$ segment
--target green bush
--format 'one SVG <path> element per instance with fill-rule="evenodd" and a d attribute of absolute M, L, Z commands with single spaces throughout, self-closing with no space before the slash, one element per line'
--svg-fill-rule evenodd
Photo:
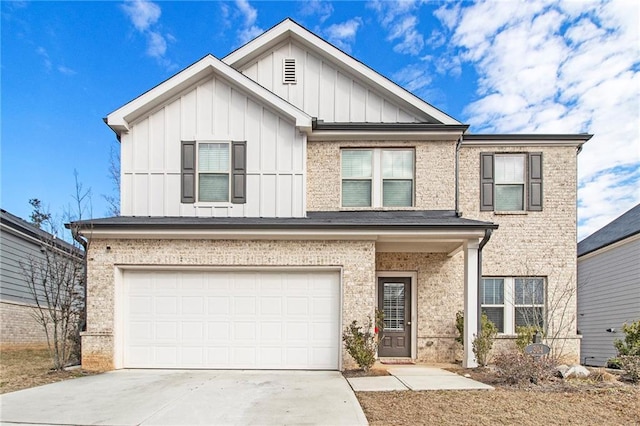
<path fill-rule="evenodd" d="M 455 339 L 455 341 L 461 344 L 463 344 L 464 334 L 463 336 L 464 330 L 464 315 L 463 311 L 458 311 L 457 310 L 456 315 L 455 325 L 458 332 L 458 336 Z"/>
<path fill-rule="evenodd" d="M 640 356 L 640 319 L 628 325 L 626 323 L 622 326 L 622 330 L 625 334 L 624 341 L 617 338 L 614 342 L 614 345 L 618 352 L 618 355 L 623 355 Z"/>
<path fill-rule="evenodd" d="M 506 382 L 511 384 L 532 383 L 536 384 L 543 381 L 551 379 L 554 374 L 554 366 L 551 360 L 547 357 L 534 357 L 519 351 L 514 351 L 500 354 L 494 357 L 494 363 L 496 367 L 498 375 L 503 378 Z"/>
<path fill-rule="evenodd" d="M 475 337 L 472 343 L 472 349 L 477 361 L 480 366 L 486 366 L 488 362 L 490 352 L 498 332 L 497 328 L 492 321 L 489 320 L 484 312 L 481 316 L 481 330 L 479 335 L 474 335 Z"/>
<path fill-rule="evenodd" d="M 520 352 L 524 352 L 526 346 L 533 343 L 533 338 L 537 331 L 541 335 L 543 335 L 543 331 L 537 326 L 517 326 L 516 329 L 517 337 L 515 343 Z"/>
<path fill-rule="evenodd" d="M 381 311 L 376 310 L 376 322 L 375 327 L 372 331 L 373 324 L 370 316 L 367 323 L 364 327 L 358 325 L 356 319 L 344 330 L 342 337 L 347 351 L 359 366 L 366 372 L 375 362 L 376 353 L 378 346 L 378 330 L 381 330 L 383 325 L 383 315 Z"/>

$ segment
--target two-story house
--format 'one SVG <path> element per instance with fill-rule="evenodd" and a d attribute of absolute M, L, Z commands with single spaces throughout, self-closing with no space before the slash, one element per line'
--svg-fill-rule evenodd
<path fill-rule="evenodd" d="M 496 322 L 504 339 L 514 338 L 515 327 L 533 319 L 557 337 L 568 357 L 578 360 L 579 344 L 575 330 L 576 154 L 589 135 L 470 135 L 465 126 L 292 21 L 287 19 L 222 59 L 207 56 L 108 115 L 106 121 L 121 142 L 121 216 L 74 223 L 75 230 L 91 240 L 88 265 L 87 331 L 83 334 L 83 366 L 92 370 L 135 367 L 190 368 L 341 369 L 354 365 L 341 343 L 342 330 L 355 319 L 362 325 L 378 308 L 385 313 L 379 356 L 424 361 L 453 361 L 459 354 L 455 325 L 455 311 L 465 310 L 463 365 L 476 366 L 471 347 L 481 309 Z"/>

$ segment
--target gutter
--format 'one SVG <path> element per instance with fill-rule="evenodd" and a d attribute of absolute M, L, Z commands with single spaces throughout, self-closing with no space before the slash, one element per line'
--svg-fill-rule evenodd
<path fill-rule="evenodd" d="M 482 278 L 482 250 L 489 240 L 492 234 L 493 230 L 492 228 L 485 229 L 485 234 L 484 238 L 480 242 L 478 250 L 477 281 L 477 326 L 476 335 L 479 335 L 481 330 L 481 318 L 482 314 L 481 309 L 481 303 L 480 294 Z"/>
<path fill-rule="evenodd" d="M 455 205 L 454 207 L 456 216 L 461 218 L 462 214 L 459 209 L 459 151 L 463 140 L 463 136 L 461 135 L 456 143 L 455 154 Z"/>
<path fill-rule="evenodd" d="M 83 278 L 84 283 L 83 288 L 84 297 L 83 310 L 83 315 L 81 329 L 82 332 L 85 332 L 87 328 L 87 288 L 88 272 L 87 263 L 89 243 L 86 239 L 82 237 L 78 231 L 78 227 L 66 225 L 71 230 L 72 236 L 77 242 L 83 246 L 84 250 L 83 263 L 84 263 Z"/>

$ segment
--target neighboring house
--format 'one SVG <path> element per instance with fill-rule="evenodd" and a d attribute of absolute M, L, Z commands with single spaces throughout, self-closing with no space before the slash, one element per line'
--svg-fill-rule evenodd
<path fill-rule="evenodd" d="M 608 359 L 617 356 L 613 343 L 616 338 L 625 340 L 621 328 L 624 323 L 629 324 L 640 319 L 640 203 L 578 244 L 578 328 L 582 336 L 581 346 L 582 362 L 587 365 L 606 366 Z"/>
<path fill-rule="evenodd" d="M 83 336 L 83 366 L 92 370 L 137 367 L 184 368 L 343 369 L 354 365 L 342 346 L 341 333 L 354 319 L 363 324 L 379 307 L 386 315 L 379 356 L 432 362 L 452 361 L 461 355 L 455 326 L 456 310 L 466 311 L 464 366 L 476 366 L 470 343 L 478 327 L 478 285 L 483 285 L 483 307 L 499 325 L 502 337 L 513 340 L 515 327 L 534 317 L 557 334 L 570 359 L 578 360 L 579 344 L 575 322 L 575 291 L 565 293 L 562 312 L 546 309 L 557 287 L 575 286 L 576 210 L 576 154 L 590 135 L 468 135 L 468 126 L 445 114 L 292 21 L 287 19 L 220 60 L 207 56 L 108 115 L 106 121 L 121 142 L 121 216 L 74 223 L 70 226 L 91 240 L 88 268 L 88 327 Z"/>
<path fill-rule="evenodd" d="M 29 270 L 29 265 L 37 265 L 44 261 L 45 257 L 44 248 L 53 246 L 65 253 L 71 254 L 78 262 L 82 262 L 82 253 L 72 245 L 61 240 L 16 216 L 4 210 L 0 210 L 0 344 L 46 344 L 47 340 L 42 325 L 37 322 L 34 317 L 34 310 L 36 303 L 33 293 L 29 287 L 25 273 L 25 268 Z"/>

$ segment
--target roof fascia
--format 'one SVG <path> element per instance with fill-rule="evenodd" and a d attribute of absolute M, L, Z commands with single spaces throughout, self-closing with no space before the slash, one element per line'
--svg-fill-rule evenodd
<path fill-rule="evenodd" d="M 386 131 L 313 131 L 308 137 L 308 141 L 332 141 L 347 140 L 351 141 L 368 140 L 373 141 L 377 140 L 392 141 L 422 141 L 435 140 L 439 141 L 446 140 L 456 140 L 462 135 L 462 131 L 394 131 L 388 130 Z"/>
<path fill-rule="evenodd" d="M 136 228 L 132 229 L 122 228 L 94 228 L 90 230 L 91 239 L 129 239 L 133 238 L 140 239 L 220 239 L 243 240 L 265 239 L 282 240 L 334 240 L 409 241 L 417 242 L 421 241 L 440 242 L 462 241 L 472 239 L 481 239 L 484 235 L 484 228 L 475 227 L 468 229 L 448 229 L 438 228 L 417 230 L 413 229 L 388 230 L 374 229 L 360 229 L 349 229 L 230 229 L 184 229 L 168 228 L 162 229 Z"/>
<path fill-rule="evenodd" d="M 257 83 L 209 54 L 200 60 L 151 89 L 108 115 L 105 121 L 118 135 L 129 130 L 131 123 L 147 112 L 176 96 L 181 92 L 204 78 L 213 74 L 219 75 L 231 83 L 239 86 L 293 120 L 298 128 L 306 132 L 310 132 L 312 125 L 312 117 L 283 99 L 261 86 Z"/>
<path fill-rule="evenodd" d="M 591 139 L 593 135 L 589 134 L 492 134 L 463 134 L 462 146 L 472 147 L 495 146 L 570 146 L 579 148 L 586 142 Z"/>
<path fill-rule="evenodd" d="M 620 239 L 598 247 L 578 255 L 578 262 L 580 262 L 601 254 L 640 239 L 640 233 L 637 233 L 624 237 Z"/>
<path fill-rule="evenodd" d="M 361 77 L 370 84 L 384 89 L 398 100 L 405 103 L 420 112 L 443 124 L 459 125 L 461 123 L 380 74 L 295 22 L 288 18 L 223 58 L 222 61 L 235 68 L 239 68 L 261 55 L 266 50 L 275 46 L 290 36 L 340 66 L 347 69 L 353 74 Z"/>

